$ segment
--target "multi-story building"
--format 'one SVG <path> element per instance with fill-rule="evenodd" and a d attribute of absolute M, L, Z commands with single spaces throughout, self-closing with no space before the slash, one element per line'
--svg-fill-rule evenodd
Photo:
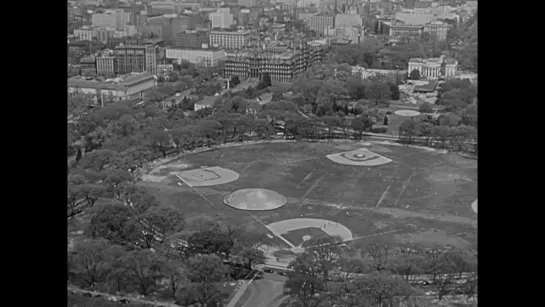
<path fill-rule="evenodd" d="M 238 0 L 238 5 L 243 6 L 248 8 L 256 6 L 256 0 Z"/>
<path fill-rule="evenodd" d="M 110 39 L 114 37 L 115 29 L 111 28 L 100 28 L 96 30 L 96 34 L 97 40 L 105 44 L 107 44 Z"/>
<path fill-rule="evenodd" d="M 448 24 L 440 22 L 434 22 L 424 25 L 423 31 L 428 33 L 430 34 L 438 40 L 446 40 L 448 29 L 449 28 Z"/>
<path fill-rule="evenodd" d="M 250 20 L 250 10 L 248 9 L 241 9 L 239 13 L 237 15 L 237 24 L 242 26 L 247 25 L 249 20 Z"/>
<path fill-rule="evenodd" d="M 87 77 L 95 77 L 97 74 L 96 64 L 94 56 L 91 56 L 87 57 L 81 58 L 80 63 L 81 75 Z"/>
<path fill-rule="evenodd" d="M 137 26 L 137 30 L 139 35 L 143 37 L 147 37 L 158 38 L 163 39 L 163 27 L 160 25 L 152 24 L 148 24 L 150 25 L 145 25 Z"/>
<path fill-rule="evenodd" d="M 83 96 L 98 102 L 100 97 L 103 103 L 104 101 L 111 102 L 141 98 L 143 92 L 156 86 L 157 82 L 153 74 L 147 73 L 131 74 L 113 79 L 108 79 L 103 82 L 96 80 L 88 80 L 82 76 L 73 77 L 68 79 L 68 94 L 71 96 Z"/>
<path fill-rule="evenodd" d="M 96 37 L 96 33 L 95 29 L 85 26 L 77 30 L 76 28 L 74 31 L 74 36 L 75 36 L 80 40 L 92 41 L 93 37 Z"/>
<path fill-rule="evenodd" d="M 418 25 L 414 25 L 396 24 L 389 22 L 381 22 L 382 26 L 382 34 L 397 37 L 411 37 L 420 38 L 422 35 L 424 26 Z"/>
<path fill-rule="evenodd" d="M 233 15 L 229 12 L 229 8 L 219 8 L 216 13 L 213 13 L 209 14 L 209 18 L 212 24 L 212 28 L 229 28 L 233 23 Z"/>
<path fill-rule="evenodd" d="M 247 43 L 250 37 L 251 30 L 244 30 L 242 31 L 210 31 L 210 45 L 213 47 L 219 47 L 227 49 L 238 49 L 244 47 Z"/>
<path fill-rule="evenodd" d="M 201 48 L 203 44 L 209 44 L 209 40 L 210 32 L 207 30 L 193 30 L 177 33 L 175 39 L 175 45 L 173 46 L 184 48 Z"/>
<path fill-rule="evenodd" d="M 122 10 L 126 13 L 130 13 L 134 15 L 140 14 L 143 11 L 145 11 L 145 5 L 124 5 L 122 6 L 118 6 L 117 8 Z"/>
<path fill-rule="evenodd" d="M 122 28 L 127 25 L 130 21 L 130 17 L 131 13 L 127 13 L 120 9 L 115 9 L 113 10 L 107 10 L 103 13 L 98 13 L 92 14 L 92 23 L 94 26 L 101 27 Z"/>
<path fill-rule="evenodd" d="M 323 61 L 324 51 L 322 45 L 317 45 L 309 44 L 305 41 L 299 41 L 297 42 L 292 42 L 288 45 L 276 45 L 261 49 L 255 48 L 242 51 L 235 51 L 227 53 L 227 57 L 224 64 L 224 77 L 229 78 L 233 76 L 238 76 L 242 79 L 251 78 L 261 78 L 265 72 L 269 73 L 272 81 L 285 83 L 292 82 L 297 75 L 303 72 L 314 63 Z"/>
<path fill-rule="evenodd" d="M 108 54 L 102 54 L 101 56 L 97 57 L 96 58 L 96 67 L 97 75 L 102 76 L 109 77 L 113 77 L 116 75 L 115 62 L 115 56 Z"/>
<path fill-rule="evenodd" d="M 208 48 L 208 46 L 203 46 L 206 48 L 176 48 L 166 49 L 166 59 L 175 59 L 180 63 L 185 60 L 192 63 L 201 64 L 208 67 L 218 65 L 225 60 L 225 52 L 223 49 L 215 48 Z"/>
<path fill-rule="evenodd" d="M 159 48 L 155 45 L 148 45 L 144 46 L 140 45 L 122 45 L 115 47 L 115 66 L 117 70 L 117 73 L 122 74 L 137 72 L 149 72 L 153 74 L 156 74 L 157 61 Z"/>
<path fill-rule="evenodd" d="M 408 71 L 409 75 L 413 70 L 419 71 L 421 77 L 423 77 L 429 80 L 433 80 L 437 79 L 441 77 L 455 77 L 457 70 L 457 61 L 453 59 L 447 59 L 443 56 L 437 58 L 427 58 L 429 59 L 413 58 L 409 60 L 408 67 Z"/>
<path fill-rule="evenodd" d="M 181 9 L 180 4 L 172 1 L 153 1 L 155 2 L 150 2 L 151 10 L 153 14 L 175 14 L 180 13 Z"/>
<path fill-rule="evenodd" d="M 320 14 L 312 16 L 310 20 L 310 28 L 320 34 L 325 34 L 327 33 L 329 29 L 335 28 L 335 14 L 327 14 L 323 13 L 325 14 Z"/>
<path fill-rule="evenodd" d="M 339 28 L 342 27 L 361 26 L 362 24 L 362 17 L 356 14 L 337 14 L 335 18 L 335 27 Z"/>
<path fill-rule="evenodd" d="M 408 25 L 423 25 L 428 23 L 434 21 L 436 17 L 434 13 L 424 9 L 415 9 L 413 10 L 404 10 L 400 12 L 395 12 L 395 19 L 404 23 Z"/>

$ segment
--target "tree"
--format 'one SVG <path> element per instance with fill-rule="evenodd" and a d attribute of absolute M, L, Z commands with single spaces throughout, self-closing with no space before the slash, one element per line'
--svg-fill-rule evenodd
<path fill-rule="evenodd" d="M 416 137 L 416 123 L 414 120 L 410 119 L 405 121 L 399 126 L 399 133 L 401 137 L 409 142 L 409 144 L 412 143 L 412 140 L 415 135 Z"/>
<path fill-rule="evenodd" d="M 430 104 L 427 102 L 425 102 L 421 104 L 418 111 L 422 113 L 433 113 L 434 111 Z"/>
<path fill-rule="evenodd" d="M 420 122 L 416 124 L 415 129 L 415 133 L 417 136 L 424 137 L 426 141 L 426 145 L 429 145 L 429 142 L 433 135 L 433 129 L 434 125 L 428 122 Z"/>
<path fill-rule="evenodd" d="M 365 247 L 365 252 L 367 256 L 370 260 L 369 267 L 374 271 L 382 272 L 388 270 L 389 270 L 390 261 L 392 254 L 392 248 L 390 244 L 379 240 L 369 243 Z"/>
<path fill-rule="evenodd" d="M 132 211 L 128 207 L 118 203 L 111 203 L 94 207 L 92 210 L 92 214 L 90 222 L 86 230 L 87 235 L 92 238 L 104 238 L 115 244 L 122 244 L 126 243 L 127 239 L 126 227 L 133 216 Z"/>
<path fill-rule="evenodd" d="M 266 258 L 264 252 L 260 248 L 264 243 L 266 239 L 263 234 L 252 232 L 242 232 L 235 236 L 235 241 L 232 253 L 243 258 L 245 262 L 246 268 L 251 270 L 253 264 L 261 264 L 265 262 Z"/>
<path fill-rule="evenodd" d="M 163 276 L 162 268 L 164 264 L 160 256 L 148 249 L 144 249 L 142 250 L 135 250 L 128 253 L 123 257 L 123 261 L 125 264 L 127 276 L 129 281 L 136 291 L 143 295 L 147 295 L 153 292 L 156 288 L 157 283 Z"/>
<path fill-rule="evenodd" d="M 388 116 L 386 116 L 388 115 L 384 116 L 383 125 L 388 125 Z"/>
<path fill-rule="evenodd" d="M 188 243 L 190 247 L 195 253 L 206 254 L 214 254 L 221 255 L 222 252 L 227 256 L 229 255 L 234 243 L 232 239 L 227 235 L 217 230 L 206 230 L 194 234 L 188 239 Z"/>
<path fill-rule="evenodd" d="M 321 271 L 321 277 L 324 281 L 328 281 L 330 278 L 329 273 L 336 267 L 341 256 L 341 251 L 338 245 L 342 242 L 342 238 L 338 236 L 333 237 L 328 237 L 313 239 L 312 238 L 310 244 L 314 245 L 308 249 L 311 251 L 314 257 L 316 263 L 319 267 Z"/>
<path fill-rule="evenodd" d="M 324 297 L 320 297 L 319 293 L 325 289 L 325 281 L 320 277 L 322 270 L 311 253 L 305 252 L 296 258 L 295 260 L 290 263 L 289 267 L 292 271 L 288 272 L 288 279 L 285 285 L 286 293 L 297 297 L 304 307 L 316 307 L 323 301 Z"/>
<path fill-rule="evenodd" d="M 182 212 L 172 207 L 166 206 L 156 206 L 150 208 L 141 216 L 149 225 L 154 227 L 157 231 L 165 236 L 169 236 L 169 235 L 177 232 L 182 231 L 185 225 L 184 216 Z"/>
<path fill-rule="evenodd" d="M 375 82 L 365 88 L 365 91 L 366 97 L 377 104 L 382 102 L 386 102 L 390 99 L 392 94 L 388 85 L 382 82 Z"/>
<path fill-rule="evenodd" d="M 388 273 L 380 272 L 374 272 L 370 274 L 359 278 L 353 281 L 353 283 L 362 297 L 372 302 L 378 307 L 382 307 L 384 303 L 391 301 L 395 296 L 406 296 L 410 295 L 412 291 L 409 284 L 403 280 Z"/>
<path fill-rule="evenodd" d="M 172 299 L 176 299 L 181 282 L 187 280 L 183 267 L 183 263 L 176 259 L 164 259 L 163 261 L 164 265 L 162 267 L 163 271 L 163 275 L 169 280 Z"/>
<path fill-rule="evenodd" d="M 85 198 L 86 202 L 91 208 L 99 198 L 105 196 L 106 196 L 107 191 L 105 190 L 107 189 L 102 186 L 94 184 L 86 184 L 88 183 L 80 185 L 74 187 L 78 190 L 78 194 Z"/>
<path fill-rule="evenodd" d="M 231 84 L 231 88 L 232 88 L 238 85 L 239 83 L 240 85 L 240 81 L 239 76 L 232 76 L 230 80 Z"/>
<path fill-rule="evenodd" d="M 419 80 L 421 76 L 419 71 L 416 69 L 414 69 L 410 72 L 409 77 L 410 79 L 415 80 Z"/>
<path fill-rule="evenodd" d="M 96 283 L 101 282 L 105 279 L 109 262 L 108 250 L 110 246 L 106 240 L 100 239 L 85 239 L 75 242 L 73 252 L 69 256 L 69 261 L 72 271 L 76 273 L 76 275 L 83 286 L 88 286 L 92 288 L 94 287 Z"/>
<path fill-rule="evenodd" d="M 394 79 L 394 82 L 388 82 L 389 87 L 391 94 L 391 100 L 399 100 L 400 98 L 400 92 L 398 84 L 397 84 Z"/>
<path fill-rule="evenodd" d="M 221 281 L 226 277 L 229 272 L 227 268 L 219 257 L 215 255 L 204 255 L 189 258 L 186 265 L 187 269 L 187 278 L 193 283 L 190 287 L 194 294 L 197 301 L 204 306 L 206 306 L 211 302 L 217 300 L 220 296 L 220 292 L 214 284 Z"/>

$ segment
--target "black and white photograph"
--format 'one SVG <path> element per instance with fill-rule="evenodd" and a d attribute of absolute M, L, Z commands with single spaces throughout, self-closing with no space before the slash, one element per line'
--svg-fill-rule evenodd
<path fill-rule="evenodd" d="M 67 0 L 67 307 L 477 307 L 478 303 L 478 66 L 478 1 L 439 0 Z"/>

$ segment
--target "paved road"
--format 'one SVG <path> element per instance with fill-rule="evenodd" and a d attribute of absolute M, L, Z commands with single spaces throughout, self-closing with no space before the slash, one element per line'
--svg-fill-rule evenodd
<path fill-rule="evenodd" d="M 244 302 L 243 307 L 278 307 L 287 296 L 283 294 L 284 288 L 284 284 L 287 279 L 287 277 L 280 276 L 276 274 L 263 273 L 262 279 L 255 279 L 248 287 L 246 291 L 251 291 L 250 297 Z"/>

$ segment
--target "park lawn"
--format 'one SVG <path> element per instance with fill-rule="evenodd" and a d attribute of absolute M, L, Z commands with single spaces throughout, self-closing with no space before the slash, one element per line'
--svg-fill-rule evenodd
<path fill-rule="evenodd" d="M 403 233 L 424 233 L 431 229 L 447 229 L 449 236 L 463 237 L 470 242 L 477 242 L 470 230 L 476 229 L 476 220 L 469 204 L 477 197 L 476 166 L 458 163 L 452 156 L 408 147 L 376 144 L 369 147 L 371 151 L 392 159 L 391 163 L 373 167 L 360 167 L 337 164 L 329 160 L 325 155 L 357 149 L 363 146 L 351 141 L 312 143 L 301 142 L 251 145 L 210 151 L 184 157 L 170 164 L 182 163 L 191 165 L 190 169 L 206 166 L 219 166 L 238 172 L 240 176 L 238 180 L 227 184 L 192 189 L 173 185 L 167 189 L 157 189 L 156 194 L 162 204 L 174 206 L 184 212 L 189 220 L 205 217 L 243 226 L 249 231 L 264 233 L 269 232 L 257 219 L 266 224 L 283 220 L 303 217 L 324 219 L 340 223 L 351 230 L 354 237 L 365 236 L 391 231 Z M 224 197 L 237 190 L 247 188 L 261 188 L 273 190 L 285 196 L 288 201 L 286 205 L 275 210 L 247 212 L 235 209 L 223 204 Z M 449 180 L 449 173 L 465 179 Z M 433 173 L 439 180 L 430 179 Z"/>
<path fill-rule="evenodd" d="M 272 93 L 278 93 L 282 94 L 287 92 L 290 91 L 291 87 L 291 84 L 279 83 L 275 83 L 268 87 L 268 90 Z"/>

